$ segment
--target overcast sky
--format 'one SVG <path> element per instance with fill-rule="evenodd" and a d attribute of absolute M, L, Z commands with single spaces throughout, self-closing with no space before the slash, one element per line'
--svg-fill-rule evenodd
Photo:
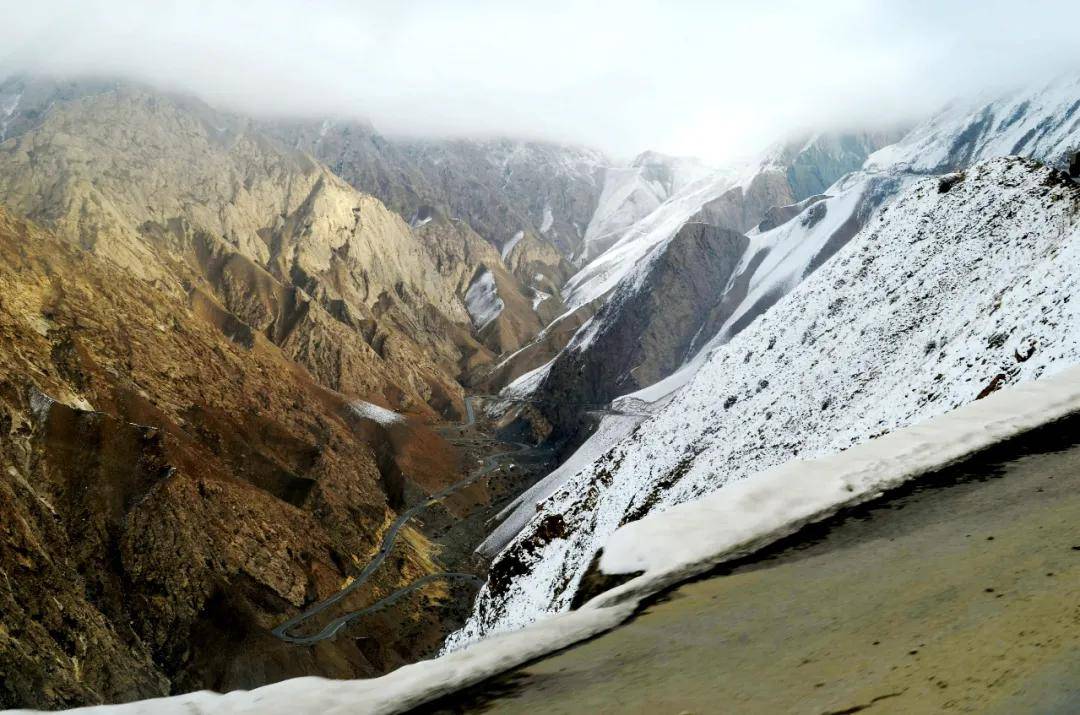
<path fill-rule="evenodd" d="M 0 0 L 0 76 L 14 72 L 123 75 L 197 93 L 216 106 L 258 113 L 367 117 L 384 133 L 521 136 L 578 142 L 625 157 L 647 148 L 717 160 L 750 153 L 774 139 L 804 127 L 883 124 L 927 113 L 955 95 L 989 87 L 1042 80 L 1065 71 L 1080 71 L 1080 0 L 904 0 L 872 2 L 855 0 L 621 1 L 608 3 L 448 0 L 199 2 Z"/>

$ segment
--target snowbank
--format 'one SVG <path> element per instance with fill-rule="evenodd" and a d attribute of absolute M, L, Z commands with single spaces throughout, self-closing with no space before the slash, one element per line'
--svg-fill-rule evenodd
<path fill-rule="evenodd" d="M 839 509 L 873 499 L 886 490 L 1040 426 L 1080 411 L 1080 367 L 1073 367 L 1053 377 L 1008 388 L 929 421 L 907 427 L 856 445 L 841 453 L 813 460 L 794 460 L 729 485 L 705 497 L 667 509 L 621 527 L 609 538 L 599 562 L 604 573 L 619 574 L 646 571 L 637 584 L 628 583 L 626 591 L 681 579 L 735 555 L 751 551 L 797 530 L 803 525 L 824 519 Z M 614 591 L 600 598 L 611 601 Z"/>

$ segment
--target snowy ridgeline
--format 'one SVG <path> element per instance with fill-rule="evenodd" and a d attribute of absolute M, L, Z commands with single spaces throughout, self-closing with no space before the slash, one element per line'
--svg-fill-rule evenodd
<path fill-rule="evenodd" d="M 580 263 L 591 261 L 609 248 L 633 225 L 654 211 L 670 198 L 680 193 L 689 185 L 718 172 L 693 159 L 665 156 L 651 151 L 640 155 L 629 167 L 610 167 L 605 170 L 603 187 L 597 206 L 586 230 L 581 254 L 576 260 Z"/>
<path fill-rule="evenodd" d="M 642 519 L 618 529 L 607 543 L 600 567 L 610 573 L 644 573 L 586 603 L 581 609 L 543 619 L 524 629 L 492 637 L 435 659 L 405 666 L 385 676 L 367 680 L 329 680 L 312 677 L 298 678 L 251 690 L 218 694 L 207 691 L 131 703 L 78 709 L 85 715 L 189 715 L 196 713 L 228 715 L 317 713 L 327 715 L 399 713 L 613 628 L 632 614 L 640 600 L 738 555 L 791 533 L 801 526 L 827 517 L 840 508 L 872 499 L 882 491 L 1053 420 L 1080 411 L 1080 367 L 1051 378 L 1008 388 L 926 423 L 901 429 L 834 455 L 811 461 L 795 460 L 752 477 L 712 495 Z"/>
<path fill-rule="evenodd" d="M 608 248 L 574 275 L 563 288 L 564 300 L 568 310 L 574 310 L 607 294 L 630 273 L 641 270 L 642 266 L 661 244 L 671 239 L 682 226 L 707 203 L 739 184 L 739 179 L 726 172 L 719 172 L 693 182 L 681 192 L 671 197 L 626 228 Z"/>
<path fill-rule="evenodd" d="M 865 219 L 915 178 L 954 171 L 976 161 L 1013 154 L 1031 157 L 1064 168 L 1068 151 L 1080 148 L 1080 77 L 1065 76 L 1039 88 L 1019 90 L 991 101 L 957 102 L 907 134 L 901 140 L 870 155 L 863 170 L 844 177 L 826 191 L 830 198 L 795 221 L 765 233 L 749 232 L 754 240 L 738 274 L 764 255 L 764 261 L 754 269 L 750 295 L 743 300 L 739 313 L 704 347 L 711 348 L 725 341 L 744 316 L 758 307 L 762 298 L 783 294 L 796 285 L 818 254 L 830 247 L 829 238 L 850 228 L 843 224 L 850 217 Z M 762 171 L 787 171 L 781 159 L 768 153 L 758 162 L 706 173 L 701 166 L 666 158 L 668 172 L 677 179 L 666 187 L 649 178 L 646 168 L 663 158 L 642 156 L 633 167 L 608 170 L 597 210 L 586 234 L 587 263 L 562 289 L 569 311 L 612 293 L 618 284 L 642 283 L 653 259 L 663 253 L 664 245 L 706 203 L 739 186 L 745 190 Z M 700 351 L 677 376 L 643 395 L 654 398 L 686 383 L 699 366 L 706 351 Z M 549 368 L 547 364 L 522 377 L 507 392 L 514 397 L 529 393 L 542 382 Z M 572 343 L 579 347 L 599 325 L 585 326 Z M 825 217 L 820 223 L 806 224 L 815 212 Z M 802 149 L 807 150 L 817 138 L 815 134 Z"/>
<path fill-rule="evenodd" d="M 834 454 L 858 442 L 943 413 L 1001 385 L 1028 380 L 1066 367 L 1080 359 L 1080 303 L 1073 299 L 1080 282 L 1080 232 L 1076 227 L 1080 188 L 1051 169 L 1022 159 L 998 159 L 979 164 L 944 184 L 936 177 L 919 181 L 886 208 L 832 258 L 731 341 L 712 350 L 695 376 L 654 415 L 613 445 L 590 445 L 600 456 L 573 475 L 559 474 L 559 486 L 539 508 L 527 503 L 531 520 L 495 561 L 512 558 L 524 572 L 498 593 L 486 584 L 470 622 L 453 640 L 459 644 L 482 635 L 520 627 L 540 616 L 567 608 L 586 565 L 620 524 L 695 498 L 761 470 L 795 458 Z M 552 517 L 560 521 L 562 537 L 543 537 Z"/>

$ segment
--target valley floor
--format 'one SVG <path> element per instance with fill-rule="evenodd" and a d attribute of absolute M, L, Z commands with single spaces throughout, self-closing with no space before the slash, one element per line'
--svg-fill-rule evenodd
<path fill-rule="evenodd" d="M 613 631 L 428 706 L 424 712 L 573 713 L 820 713 L 888 712 L 1080 713 L 1080 420 L 1074 417 L 1008 443 L 803 531 L 762 552 L 662 595 L 633 619 Z"/>

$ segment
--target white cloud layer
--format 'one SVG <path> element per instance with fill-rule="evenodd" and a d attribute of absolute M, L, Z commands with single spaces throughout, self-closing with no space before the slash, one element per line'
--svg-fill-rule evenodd
<path fill-rule="evenodd" d="M 585 143 L 622 156 L 647 148 L 720 160 L 752 151 L 780 135 L 809 126 L 885 124 L 929 112 L 956 94 L 1046 78 L 1080 68 L 1080 4 L 1072 0 L 953 0 L 841 0 L 752 2 L 623 0 L 616 2 L 445 0 L 371 0 L 185 2 L 0 0 L 0 75 L 16 72 L 126 76 L 199 94 L 215 105 L 256 113 L 370 118 L 384 133 L 432 135 L 515 135 Z"/>

